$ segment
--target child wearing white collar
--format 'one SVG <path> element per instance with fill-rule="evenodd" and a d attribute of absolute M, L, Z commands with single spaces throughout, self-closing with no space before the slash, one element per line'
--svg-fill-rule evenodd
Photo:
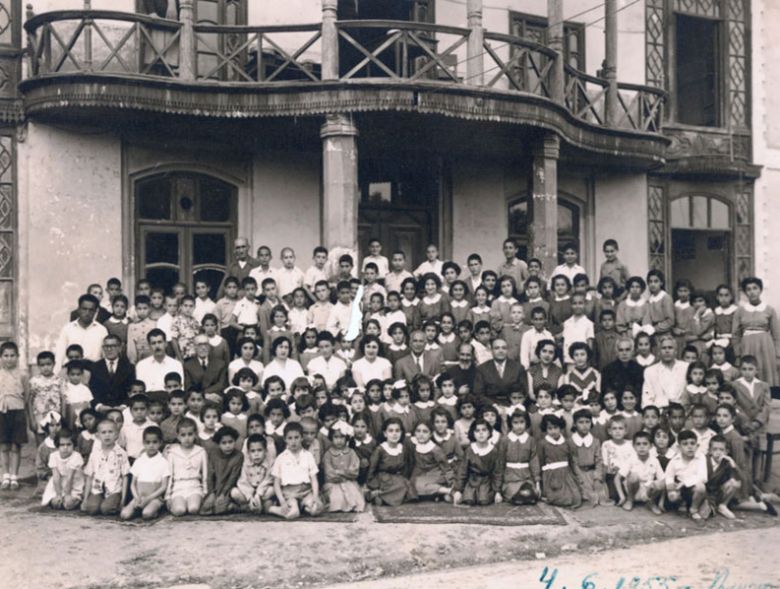
<path fill-rule="evenodd" d="M 540 465 L 542 473 L 542 488 L 543 498 L 551 505 L 563 507 L 578 508 L 581 504 L 582 498 L 579 486 L 573 470 L 576 466 L 576 457 L 571 446 L 563 436 L 563 431 L 565 424 L 563 419 L 553 414 L 548 414 L 543 417 L 541 427 L 545 435 L 539 444 L 538 451 Z"/>
<path fill-rule="evenodd" d="M 576 459 L 576 468 L 583 500 L 588 502 L 593 507 L 605 503 L 606 493 L 603 482 L 604 473 L 601 452 L 601 443 L 599 439 L 592 435 L 593 417 L 590 409 L 584 408 L 576 411 L 573 416 L 574 424 L 574 430 L 571 436 L 571 441 Z"/>
<path fill-rule="evenodd" d="M 493 432 L 492 428 L 488 422 L 483 419 L 478 419 L 473 424 L 469 432 L 469 438 L 471 442 L 466 449 L 463 465 L 459 471 L 454 486 L 453 502 L 457 505 L 462 503 L 466 505 L 488 505 L 494 503 L 501 503 L 503 499 L 501 492 L 503 478 L 501 459 L 498 448 L 490 442 Z"/>
<path fill-rule="evenodd" d="M 537 455 L 536 442 L 528 431 L 530 427 L 530 418 L 525 410 L 512 412 L 509 418 L 510 429 L 502 446 L 502 459 L 505 467 L 504 476 L 501 492 L 508 502 L 518 505 L 536 503 L 541 495 L 540 480 L 541 473 Z"/>
<path fill-rule="evenodd" d="M 433 427 L 432 439 L 444 452 L 447 458 L 448 463 L 452 466 L 454 472 L 462 462 L 464 454 L 453 429 L 453 421 L 451 416 L 447 410 L 442 407 L 435 407 L 431 414 L 431 420 Z"/>
<path fill-rule="evenodd" d="M 454 478 L 454 473 L 445 453 L 432 439 L 432 433 L 431 426 L 426 422 L 419 422 L 415 427 L 413 436 L 411 440 L 414 447 L 411 481 L 418 496 L 423 497 L 442 497 L 449 503 L 452 499 L 452 489 L 451 485 Z"/>

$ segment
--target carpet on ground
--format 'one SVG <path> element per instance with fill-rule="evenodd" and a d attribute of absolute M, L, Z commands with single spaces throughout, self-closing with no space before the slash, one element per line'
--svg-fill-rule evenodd
<path fill-rule="evenodd" d="M 374 506 L 373 511 L 378 522 L 386 523 L 466 524 L 508 526 L 540 525 L 566 525 L 566 520 L 556 508 L 542 503 L 531 505 L 518 506 L 506 503 L 483 506 L 464 507 L 443 503 L 420 502 L 403 504 L 395 507 L 385 506 Z"/>

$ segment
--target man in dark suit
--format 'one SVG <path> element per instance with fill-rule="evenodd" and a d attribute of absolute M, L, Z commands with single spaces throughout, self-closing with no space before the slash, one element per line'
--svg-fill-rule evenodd
<path fill-rule="evenodd" d="M 474 387 L 476 394 L 484 396 L 492 402 L 504 403 L 512 391 L 527 391 L 527 375 L 519 361 L 508 359 L 508 352 L 507 341 L 497 337 L 492 343 L 491 347 L 493 359 L 481 364 L 477 368 Z"/>
<path fill-rule="evenodd" d="M 97 411 L 104 412 L 110 409 L 122 407 L 127 404 L 129 390 L 135 378 L 135 368 L 126 357 L 120 355 L 122 342 L 114 335 L 109 335 L 104 338 L 102 348 L 104 358 L 96 362 L 92 363 L 89 384 L 93 397 L 92 405 Z"/>
<path fill-rule="evenodd" d="M 223 361 L 210 356 L 211 347 L 208 336 L 201 334 L 195 338 L 196 355 L 184 362 L 185 388 L 196 387 L 202 391 L 207 400 L 211 402 L 221 404 L 223 399 L 222 394 L 227 385 L 227 367 Z"/>
<path fill-rule="evenodd" d="M 438 375 L 441 371 L 441 365 L 440 358 L 436 355 L 425 350 L 425 346 L 426 340 L 425 335 L 422 331 L 416 330 L 410 336 L 410 343 L 411 353 L 397 360 L 394 367 L 394 378 L 397 380 L 401 379 L 411 382 L 413 378 L 419 374 L 423 374 L 432 378 Z"/>

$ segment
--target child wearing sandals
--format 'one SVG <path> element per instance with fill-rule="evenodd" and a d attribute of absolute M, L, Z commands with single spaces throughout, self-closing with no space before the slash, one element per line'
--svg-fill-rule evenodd
<path fill-rule="evenodd" d="M 132 476 L 131 487 L 132 499 L 120 512 L 121 519 L 128 520 L 135 518 L 140 514 L 145 521 L 157 518 L 164 504 L 164 496 L 167 490 L 171 473 L 170 465 L 160 452 L 163 441 L 163 432 L 158 426 L 151 426 L 144 429 L 142 436 L 143 451 L 135 460 L 130 470 Z"/>
<path fill-rule="evenodd" d="M 622 507 L 629 512 L 636 502 L 645 503 L 654 514 L 660 515 L 665 485 L 664 472 L 656 456 L 651 455 L 652 439 L 648 432 L 640 431 L 633 436 L 633 445 L 636 455 L 630 466 L 625 482 L 626 500 Z"/>
<path fill-rule="evenodd" d="M 617 506 L 624 506 L 627 502 L 626 481 L 632 464 L 636 458 L 636 453 L 631 443 L 626 438 L 626 419 L 621 415 L 617 415 L 610 418 L 607 425 L 610 438 L 602 443 L 602 456 L 605 472 L 605 480 L 609 492 L 609 496 Z"/>
<path fill-rule="evenodd" d="M 171 469 L 171 475 L 166 497 L 166 504 L 169 511 L 173 516 L 195 515 L 199 513 L 204 498 L 208 492 L 208 465 L 206 452 L 202 447 L 195 444 L 197 433 L 197 424 L 187 416 L 177 423 L 177 435 L 178 443 L 167 447 L 167 456 Z"/>
<path fill-rule="evenodd" d="M 319 496 L 318 468 L 311 453 L 302 447 L 303 431 L 301 424 L 294 422 L 285 424 L 284 431 L 284 441 L 287 448 L 278 455 L 272 468 L 275 495 L 279 504 L 269 508 L 267 512 L 290 520 L 298 518 L 304 512 L 312 516 L 318 516 L 323 509 Z"/>
<path fill-rule="evenodd" d="M 493 432 L 489 423 L 483 419 L 477 419 L 472 425 L 469 432 L 469 438 L 471 442 L 466 449 L 463 462 L 456 477 L 454 487 L 453 501 L 455 505 L 462 503 L 466 505 L 488 505 L 502 502 L 503 466 L 498 448 L 490 442 Z"/>
<path fill-rule="evenodd" d="M 52 475 L 49 479 L 43 494 L 41 505 L 55 509 L 74 510 L 78 508 L 82 501 L 84 489 L 83 458 L 75 449 L 71 432 L 66 429 L 60 429 L 53 439 L 58 450 L 49 456 L 48 465 L 51 471 Z"/>
<path fill-rule="evenodd" d="M 452 468 L 443 449 L 432 440 L 432 429 L 430 424 L 426 422 L 419 422 L 415 427 L 411 441 L 414 448 L 411 480 L 418 497 L 426 497 L 443 498 L 448 502 L 452 500 L 452 482 L 454 477 Z"/>
<path fill-rule="evenodd" d="M 671 459 L 665 470 L 665 481 L 668 500 L 673 507 L 684 504 L 692 519 L 699 521 L 708 515 L 699 512 L 706 498 L 707 469 L 706 456 L 697 454 L 698 439 L 695 433 L 689 430 L 683 430 L 678 434 L 677 441 L 679 449 L 679 454 Z"/>
<path fill-rule="evenodd" d="M 360 458 L 354 449 L 348 446 L 354 435 L 353 427 L 344 421 L 338 420 L 330 429 L 328 434 L 331 445 L 322 457 L 322 465 L 325 483 L 323 488 L 327 503 L 327 511 L 332 512 L 361 512 L 365 510 L 365 499 L 357 482 L 360 469 Z"/>

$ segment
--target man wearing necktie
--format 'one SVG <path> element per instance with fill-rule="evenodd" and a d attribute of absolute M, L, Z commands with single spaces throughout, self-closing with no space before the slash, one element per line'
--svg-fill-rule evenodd
<path fill-rule="evenodd" d="M 438 375 L 442 370 L 441 363 L 438 356 L 430 352 L 425 350 L 426 339 L 423 331 L 417 330 L 410 333 L 410 353 L 396 361 L 394 369 L 394 377 L 397 381 L 401 379 L 411 382 L 413 378 L 419 374 L 423 374 L 432 378 Z"/>
<path fill-rule="evenodd" d="M 132 383 L 135 379 L 135 368 L 124 355 L 121 355 L 122 349 L 122 342 L 114 335 L 109 335 L 104 338 L 102 345 L 103 359 L 93 363 L 91 367 L 89 386 L 93 396 L 92 406 L 101 413 L 113 408 L 123 409 L 126 405 L 128 392 Z"/>
<path fill-rule="evenodd" d="M 196 387 L 203 391 L 207 401 L 222 404 L 222 393 L 227 386 L 227 367 L 223 361 L 215 357 L 211 357 L 211 347 L 208 336 L 201 334 L 194 339 L 196 355 L 184 362 L 185 388 Z"/>
<path fill-rule="evenodd" d="M 491 348 L 493 359 L 487 361 L 477 367 L 474 389 L 476 394 L 483 395 L 491 402 L 506 405 L 509 394 L 514 391 L 527 391 L 527 380 L 526 373 L 519 361 L 508 358 L 508 349 L 507 342 L 501 338 L 497 338 L 492 343 Z"/>

